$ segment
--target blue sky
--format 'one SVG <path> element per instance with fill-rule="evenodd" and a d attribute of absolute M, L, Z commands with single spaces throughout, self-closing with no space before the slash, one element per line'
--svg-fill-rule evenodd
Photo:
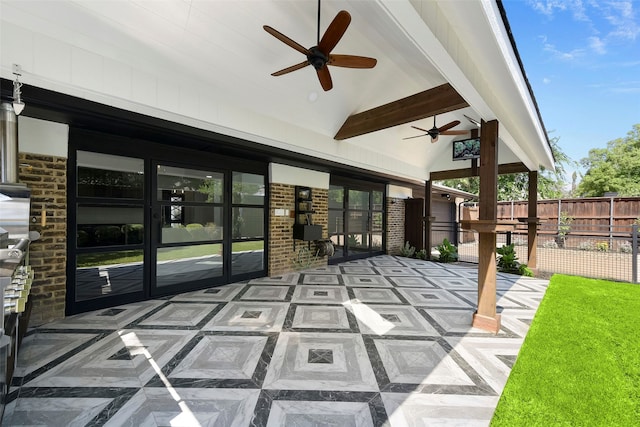
<path fill-rule="evenodd" d="M 634 124 L 640 123 L 640 0 L 502 0 L 525 69 L 539 106 L 543 120 L 550 137 L 559 137 L 560 148 L 576 162 L 587 156 L 591 148 L 605 148 L 608 141 L 625 137 Z M 578 171 L 586 172 L 578 167 Z"/>

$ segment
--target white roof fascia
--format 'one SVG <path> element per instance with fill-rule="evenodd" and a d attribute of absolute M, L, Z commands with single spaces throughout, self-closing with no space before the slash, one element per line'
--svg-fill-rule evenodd
<path fill-rule="evenodd" d="M 414 0 L 413 4 L 407 0 L 378 0 L 383 8 L 394 20 L 399 28 L 403 29 L 407 38 L 413 42 L 416 46 L 433 64 L 439 71 L 480 116 L 487 120 L 498 119 L 497 115 L 454 59 L 452 55 L 433 32 L 431 26 L 450 26 L 446 17 L 439 9 L 437 2 Z M 539 166 L 530 156 L 521 149 L 509 131 L 501 124 L 499 131 L 500 138 L 527 167 L 532 170 L 537 170 Z M 460 44 L 458 40 L 447 40 L 451 43 Z M 464 2 L 449 2 L 453 3 L 460 3 L 462 8 Z M 456 48 L 463 49 L 462 45 Z"/>
<path fill-rule="evenodd" d="M 493 0 L 481 0 L 481 5 L 484 11 L 491 29 L 493 30 L 498 48 L 499 48 L 516 86 L 521 99 L 525 106 L 529 115 L 529 119 L 535 128 L 536 135 L 542 143 L 540 144 L 535 144 L 535 148 L 542 148 L 544 154 L 540 160 L 540 164 L 547 168 L 551 169 L 555 169 L 553 157 L 544 128 L 540 120 L 539 114 L 524 76 L 504 23 L 496 2 Z"/>

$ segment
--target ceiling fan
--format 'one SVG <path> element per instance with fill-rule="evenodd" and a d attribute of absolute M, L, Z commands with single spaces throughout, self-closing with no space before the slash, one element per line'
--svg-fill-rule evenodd
<path fill-rule="evenodd" d="M 320 39 L 320 0 L 318 0 L 318 12 L 317 45 L 307 49 L 301 45 L 269 26 L 265 25 L 263 27 L 267 32 L 279 40 L 306 56 L 306 60 L 300 63 L 270 74 L 273 76 L 280 76 L 305 67 L 311 64 L 315 69 L 322 87 L 326 91 L 332 90 L 333 85 L 328 65 L 350 68 L 373 68 L 378 61 L 374 58 L 358 56 L 331 54 L 331 52 L 340 40 L 344 34 L 351 21 L 351 17 L 349 13 L 343 10 L 338 13 L 329 26 L 322 37 Z"/>
<path fill-rule="evenodd" d="M 415 126 L 411 126 L 411 127 L 420 131 L 425 132 L 425 134 L 404 138 L 402 139 L 409 139 L 421 137 L 429 135 L 431 138 L 431 142 L 433 143 L 437 142 L 439 135 L 464 135 L 470 132 L 467 130 L 448 130 L 460 124 L 460 121 L 456 120 L 449 123 L 443 126 L 439 127 L 436 126 L 436 116 L 434 116 L 434 123 L 433 128 L 428 130 Z"/>

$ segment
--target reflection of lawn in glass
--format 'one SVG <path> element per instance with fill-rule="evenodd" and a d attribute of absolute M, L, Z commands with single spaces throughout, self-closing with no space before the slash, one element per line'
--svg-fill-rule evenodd
<path fill-rule="evenodd" d="M 77 268 L 117 264 L 139 263 L 143 261 L 143 252 L 139 250 L 125 251 L 85 254 L 78 254 L 77 263 Z M 158 261 L 164 261 L 220 254 L 222 245 L 218 244 L 214 245 L 202 245 L 174 248 L 170 251 L 162 252 L 158 254 Z M 251 241 L 249 242 L 237 242 L 233 243 L 233 248 L 235 252 L 255 250 L 264 250 L 264 245 L 263 241 Z"/>

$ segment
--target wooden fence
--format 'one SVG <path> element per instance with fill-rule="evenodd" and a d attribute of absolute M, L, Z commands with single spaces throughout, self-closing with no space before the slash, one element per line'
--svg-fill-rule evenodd
<path fill-rule="evenodd" d="M 610 234 L 610 231 L 628 233 L 632 225 L 640 216 L 640 197 L 601 197 L 597 198 L 564 199 L 554 200 L 544 200 L 538 201 L 538 217 L 541 221 L 540 232 L 550 232 L 558 227 L 558 220 L 562 214 L 572 218 L 572 224 L 579 227 L 582 232 L 597 235 Z M 510 220 L 528 217 L 528 202 L 524 201 L 498 202 L 498 219 Z"/>

